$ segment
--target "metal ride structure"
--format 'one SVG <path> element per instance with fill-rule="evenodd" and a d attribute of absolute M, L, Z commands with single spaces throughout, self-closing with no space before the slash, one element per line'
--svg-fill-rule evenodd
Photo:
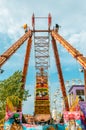
<path fill-rule="evenodd" d="M 32 43 L 32 35 L 34 39 L 34 45 L 35 59 L 36 77 L 35 93 L 34 110 L 34 114 L 36 121 L 46 121 L 46 117 L 47 117 L 48 120 L 51 116 L 50 109 L 49 88 L 48 83 L 48 78 L 49 60 L 49 53 L 50 37 L 51 35 L 52 41 L 52 47 L 54 52 L 55 62 L 56 60 L 56 65 L 58 72 L 60 84 L 61 89 L 64 101 L 65 107 L 65 108 L 68 112 L 69 108 L 69 106 L 67 96 L 65 87 L 64 80 L 61 67 L 59 53 L 58 55 L 58 50 L 56 42 L 57 40 L 81 65 L 84 69 L 84 76 L 86 77 L 86 58 L 77 50 L 68 43 L 63 37 L 58 34 L 59 27 L 57 24 L 55 29 L 52 29 L 50 28 L 51 24 L 51 16 L 49 13 L 48 17 L 35 17 L 33 13 L 32 18 L 32 24 L 33 28 L 31 31 L 30 29 L 25 31 L 25 34 L 16 42 L 5 52 L 1 55 L 0 56 L 0 69 L 6 61 L 15 53 L 26 40 L 28 41 L 27 44 L 26 54 L 25 57 L 23 69 L 23 74 L 22 81 L 24 85 L 22 86 L 23 90 L 25 87 L 26 77 L 29 63 L 31 47 Z M 45 30 L 36 29 L 35 25 L 36 19 L 41 19 L 47 19 L 48 21 L 48 28 Z M 85 82 L 85 98 L 86 96 L 86 81 Z M 20 111 L 22 110 L 20 106 Z M 84 79 L 86 80 L 86 78 Z M 46 114 L 47 116 L 45 116 Z"/>
<path fill-rule="evenodd" d="M 36 76 L 35 96 L 34 107 L 34 114 L 35 122 L 45 122 L 49 120 L 50 120 L 51 116 L 50 109 L 49 90 L 48 79 L 48 70 L 50 65 L 49 64 L 49 51 L 50 37 L 50 33 L 49 29 L 50 31 L 51 21 L 51 17 L 50 13 L 48 17 L 35 17 L 33 13 L 32 19 L 33 33 L 34 39 L 34 43 L 35 59 Z M 43 22 L 43 20 L 48 20 L 48 26 L 47 30 L 42 30 L 36 29 L 37 20 L 39 20 Z"/>

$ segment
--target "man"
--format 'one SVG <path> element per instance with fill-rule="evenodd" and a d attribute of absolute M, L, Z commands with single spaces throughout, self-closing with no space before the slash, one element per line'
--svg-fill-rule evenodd
<path fill-rule="evenodd" d="M 17 113 L 16 112 L 13 116 L 14 120 L 14 122 L 13 122 L 10 130 L 23 130 L 20 120 L 20 116 L 19 118 L 20 115 Z"/>

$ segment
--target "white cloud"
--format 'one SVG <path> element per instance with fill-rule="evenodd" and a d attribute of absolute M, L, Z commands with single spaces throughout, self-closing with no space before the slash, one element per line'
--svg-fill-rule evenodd
<path fill-rule="evenodd" d="M 86 31 L 81 31 L 81 32 L 74 34 L 71 35 L 68 40 L 75 48 L 76 46 L 76 50 L 77 48 L 82 54 L 86 55 Z"/>

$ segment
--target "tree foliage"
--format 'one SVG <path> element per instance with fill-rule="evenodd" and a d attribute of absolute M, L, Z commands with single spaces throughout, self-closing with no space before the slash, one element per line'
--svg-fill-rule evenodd
<path fill-rule="evenodd" d="M 12 76 L 9 77 L 9 78 L 2 81 L 0 81 L 0 115 L 1 119 L 3 116 L 2 111 L 5 111 L 6 103 L 6 99 L 9 97 L 13 97 L 11 96 L 16 97 L 17 97 L 22 101 L 26 100 L 29 95 L 30 97 L 29 92 L 22 88 L 23 83 L 21 82 L 22 80 L 22 72 L 20 71 L 15 72 Z M 15 98 L 11 98 L 12 103 L 15 105 L 19 104 L 18 103 L 16 99 L 15 101 Z"/>

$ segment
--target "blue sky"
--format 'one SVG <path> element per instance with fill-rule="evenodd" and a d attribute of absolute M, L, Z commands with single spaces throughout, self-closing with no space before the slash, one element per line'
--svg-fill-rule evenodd
<path fill-rule="evenodd" d="M 76 48 L 85 56 L 86 56 L 86 0 L 35 0 L 30 0 L 32 1 L 26 0 L 0 0 L 0 55 L 5 51 L 17 40 L 24 34 L 24 29 L 23 31 L 22 26 L 25 22 L 26 23 L 32 28 L 31 22 L 31 18 L 33 13 L 33 11 L 36 16 L 48 16 L 49 11 L 50 12 L 52 16 L 52 25 L 51 29 L 57 22 L 61 27 L 58 34 L 60 34 L 72 45 Z M 71 82 L 72 79 L 79 79 L 83 80 L 83 75 L 79 71 L 80 66 L 76 60 L 72 58 L 72 57 L 59 43 L 58 45 L 60 58 L 61 60 L 62 67 L 65 83 L 68 79 Z M 16 71 L 18 70 L 22 70 L 23 66 L 25 52 L 26 46 L 26 41 L 17 52 L 2 66 L 2 69 L 5 69 L 4 73 L 0 75 L 0 80 L 6 79 Z M 30 55 L 30 63 L 27 76 L 26 89 L 29 89 L 29 91 L 32 96 L 25 102 L 24 103 L 23 108 L 23 112 L 26 113 L 33 113 L 34 109 L 34 95 L 35 77 L 34 70 L 35 72 L 34 63 L 34 52 L 33 47 L 32 45 L 31 57 Z M 50 68 L 49 73 L 50 79 L 49 77 L 50 92 L 51 98 L 53 101 L 53 96 L 56 90 L 59 86 L 58 76 L 55 64 L 52 48 L 50 47 L 51 52 L 50 55 Z M 52 100 L 51 103 L 52 105 Z"/>

